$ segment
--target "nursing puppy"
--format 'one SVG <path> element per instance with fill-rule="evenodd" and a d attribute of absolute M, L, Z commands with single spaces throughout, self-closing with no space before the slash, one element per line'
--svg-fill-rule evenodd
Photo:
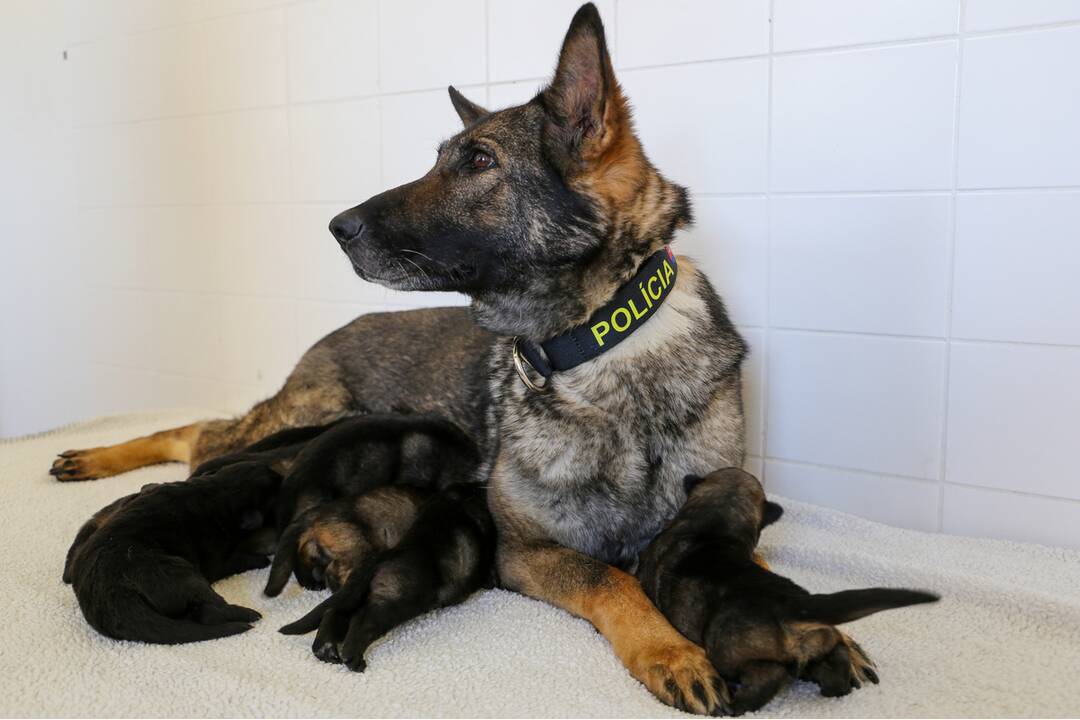
<path fill-rule="evenodd" d="M 279 542 L 265 591 L 268 596 L 277 596 L 287 583 L 290 574 L 294 572 L 299 583 L 307 589 L 317 590 L 327 587 L 335 591 L 341 587 L 355 568 L 374 561 L 383 552 L 396 546 L 412 524 L 421 504 L 433 494 L 433 490 L 404 485 L 378 487 L 358 497 L 345 497 L 318 504 L 301 513 L 288 525 Z"/>
<path fill-rule="evenodd" d="M 420 487 L 441 488 L 467 480 L 473 475 L 480 461 L 476 443 L 453 422 L 433 414 L 380 413 L 346 418 L 330 424 L 307 442 L 289 465 L 282 487 L 278 505 L 278 530 L 283 531 L 286 525 L 305 511 L 325 501 L 343 497 L 356 497 L 379 486 L 405 484 Z"/>
<path fill-rule="evenodd" d="M 637 575 L 649 597 L 682 634 L 704 647 L 715 668 L 733 687 L 732 711 L 735 715 L 759 709 L 795 677 L 815 681 L 825 696 L 845 695 L 865 682 L 879 682 L 873 664 L 859 646 L 834 626 L 884 610 L 938 600 L 938 595 L 914 590 L 875 588 L 816 595 L 754 562 L 753 555 L 762 528 L 781 517 L 781 506 L 767 501 L 759 480 L 741 470 L 729 467 L 702 478 L 690 476 L 686 479 L 688 498 L 682 509 L 643 554 Z"/>
<path fill-rule="evenodd" d="M 474 474 L 481 460 L 476 444 L 452 422 L 432 415 L 377 414 L 339 420 L 308 441 L 289 466 L 277 503 L 277 521 L 280 537 L 265 592 L 270 597 L 280 594 L 293 570 L 302 586 L 319 590 L 330 580 L 343 581 L 343 573 L 359 556 L 393 547 L 408 527 L 420 503 L 433 491 L 465 481 Z"/>
<path fill-rule="evenodd" d="M 283 634 L 302 634 L 318 629 L 313 645 L 314 655 L 327 662 L 343 663 L 356 672 L 366 669 L 365 652 L 373 642 L 397 626 L 431 610 L 460 602 L 477 589 L 494 584 L 495 527 L 486 504 L 486 490 L 482 485 L 453 485 L 430 497 L 418 506 L 411 523 L 399 542 L 382 551 L 370 546 L 355 558 L 339 590 L 301 619 L 280 629 Z M 383 488 L 383 503 L 395 494 L 406 493 L 406 487 Z M 395 511 L 406 523 L 405 513 L 400 506 Z"/>
<path fill-rule="evenodd" d="M 208 640 L 247 631 L 260 616 L 256 611 L 227 603 L 209 584 L 224 577 L 270 564 L 267 555 L 273 546 L 272 516 L 281 477 L 263 462 L 242 462 L 184 482 L 150 485 L 105 507 L 81 528 L 67 556 L 63 580 L 72 584 L 82 612 L 91 626 L 111 638 L 169 644 Z"/>

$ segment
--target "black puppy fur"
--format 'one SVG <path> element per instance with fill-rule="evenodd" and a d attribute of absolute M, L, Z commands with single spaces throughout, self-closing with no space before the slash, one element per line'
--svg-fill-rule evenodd
<path fill-rule="evenodd" d="M 757 564 L 752 557 L 762 528 L 781 517 L 781 506 L 767 501 L 759 480 L 737 468 L 729 468 L 701 477 L 687 476 L 688 499 L 680 511 L 643 553 L 637 575 L 648 595 L 674 626 L 690 640 L 703 646 L 717 671 L 734 687 L 732 710 L 735 715 L 759 709 L 796 677 L 816 682 L 825 696 L 843 696 L 866 681 L 879 682 L 873 664 L 857 644 L 833 626 L 881 611 L 938 600 L 938 595 L 916 590 L 875 588 L 816 595 Z"/>
<path fill-rule="evenodd" d="M 292 570 L 303 587 L 316 590 L 325 586 L 325 571 L 339 554 L 346 556 L 365 551 L 356 544 L 366 528 L 387 524 L 387 535 L 403 532 L 398 504 L 416 503 L 422 497 L 418 488 L 439 489 L 473 479 L 481 459 L 475 442 L 456 425 L 437 416 L 380 414 L 351 417 L 333 423 L 304 445 L 290 465 L 281 490 L 277 510 L 280 538 L 265 593 L 275 597 L 284 587 Z M 375 494 L 357 505 L 349 503 L 378 487 L 410 485 L 413 489 L 401 494 Z M 377 549 L 386 549 L 385 540 L 368 543 Z M 346 502 L 327 505 L 338 499 Z"/>
<path fill-rule="evenodd" d="M 455 485 L 431 497 L 418 508 L 415 520 L 399 544 L 381 554 L 368 555 L 353 569 L 340 589 L 301 619 L 282 628 L 283 634 L 302 634 L 318 629 L 312 648 L 317 657 L 328 662 L 345 663 L 351 670 L 360 671 L 366 669 L 365 652 L 373 642 L 395 627 L 430 610 L 460 602 L 476 589 L 494 583 L 495 528 L 486 504 L 486 488 L 476 485 Z"/>
<path fill-rule="evenodd" d="M 273 546 L 272 515 L 281 479 L 265 462 L 240 462 L 188 481 L 150 485 L 105 507 L 80 529 L 66 559 L 64 580 L 71 583 L 83 613 L 91 627 L 112 638 L 169 644 L 199 641 L 239 634 L 261 617 L 256 611 L 227 603 L 209 584 L 224 577 L 270 564 L 267 555 Z"/>

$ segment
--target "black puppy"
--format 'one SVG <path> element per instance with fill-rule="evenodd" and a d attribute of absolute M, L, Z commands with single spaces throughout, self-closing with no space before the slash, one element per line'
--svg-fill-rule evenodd
<path fill-rule="evenodd" d="M 879 682 L 872 662 L 857 644 L 833 626 L 884 610 L 938 600 L 935 594 L 914 590 L 875 588 L 816 595 L 757 564 L 752 557 L 762 528 L 781 517 L 781 506 L 767 501 L 759 480 L 737 468 L 728 468 L 701 478 L 690 475 L 686 480 L 688 499 L 680 511 L 643 554 L 637 575 L 649 597 L 680 632 L 705 648 L 712 665 L 734 688 L 732 708 L 734 715 L 759 709 L 796 677 L 816 682 L 825 696 L 843 696 L 866 681 Z"/>
<path fill-rule="evenodd" d="M 477 444 L 452 422 L 433 416 L 380 414 L 351 417 L 332 424 L 305 443 L 289 464 L 277 505 L 279 540 L 265 594 L 275 597 L 282 591 L 293 569 L 300 584 L 310 589 L 324 588 L 326 567 L 347 567 L 355 554 L 366 552 L 360 541 L 380 551 L 395 543 L 370 537 L 372 527 L 379 527 L 388 536 L 401 534 L 408 526 L 401 523 L 426 495 L 421 489 L 439 489 L 472 479 L 480 462 Z M 370 492 L 377 488 L 410 486 L 403 493 Z"/>
<path fill-rule="evenodd" d="M 352 569 L 340 589 L 300 620 L 281 628 L 283 634 L 302 634 L 318 629 L 313 645 L 315 655 L 326 662 L 343 662 L 352 670 L 361 671 L 366 668 L 364 655 L 370 644 L 395 627 L 428 611 L 459 602 L 480 587 L 492 585 L 494 578 L 495 528 L 486 504 L 486 488 L 476 485 L 454 485 L 431 497 L 418 507 L 414 522 L 396 546 L 382 553 L 368 554 Z M 400 492 L 404 488 L 386 488 Z"/>
<path fill-rule="evenodd" d="M 105 507 L 80 529 L 66 559 L 64 580 L 72 584 L 82 612 L 91 626 L 109 637 L 167 644 L 201 641 L 246 632 L 260 616 L 256 611 L 227 603 L 209 584 L 223 577 L 268 565 L 274 538 L 272 515 L 282 477 L 263 462 L 247 461 L 221 468 L 218 472 L 180 482 L 150 485 Z"/>

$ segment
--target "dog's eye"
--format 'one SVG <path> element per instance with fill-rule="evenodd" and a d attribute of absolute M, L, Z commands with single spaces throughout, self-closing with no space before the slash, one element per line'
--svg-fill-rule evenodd
<path fill-rule="evenodd" d="M 470 160 L 470 166 L 473 170 L 480 171 L 489 169 L 495 165 L 495 160 L 489 153 L 482 151 L 475 151 Z"/>

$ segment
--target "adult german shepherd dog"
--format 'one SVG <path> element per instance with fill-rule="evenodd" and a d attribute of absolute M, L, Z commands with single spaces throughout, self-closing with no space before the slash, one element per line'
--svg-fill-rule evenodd
<path fill-rule="evenodd" d="M 360 277 L 394 289 L 458 291 L 470 297 L 472 306 L 365 315 L 319 341 L 303 357 L 278 393 L 236 420 L 208 420 L 112 446 L 63 453 L 51 471 L 60 480 L 94 479 L 169 460 L 198 464 L 286 428 L 322 424 L 353 413 L 433 413 L 451 420 L 473 437 L 484 455 L 475 480 L 489 483 L 489 504 L 498 529 L 497 567 L 501 584 L 587 619 L 606 637 L 629 672 L 666 703 L 704 714 L 726 709 L 729 694 L 701 648 L 681 636 L 647 598 L 631 571 L 639 554 L 686 500 L 683 477 L 743 463 L 745 435 L 739 371 L 746 349 L 708 279 L 684 256 L 664 301 L 622 341 L 587 362 L 552 373 L 540 390 L 523 383 L 515 341 L 540 343 L 584 324 L 692 219 L 687 190 L 667 180 L 648 160 L 632 127 L 628 102 L 616 80 L 598 10 L 589 3 L 576 12 L 565 38 L 552 83 L 523 105 L 491 113 L 449 88 L 464 129 L 440 146 L 435 166 L 418 180 L 379 194 L 333 218 L 330 229 Z"/>

